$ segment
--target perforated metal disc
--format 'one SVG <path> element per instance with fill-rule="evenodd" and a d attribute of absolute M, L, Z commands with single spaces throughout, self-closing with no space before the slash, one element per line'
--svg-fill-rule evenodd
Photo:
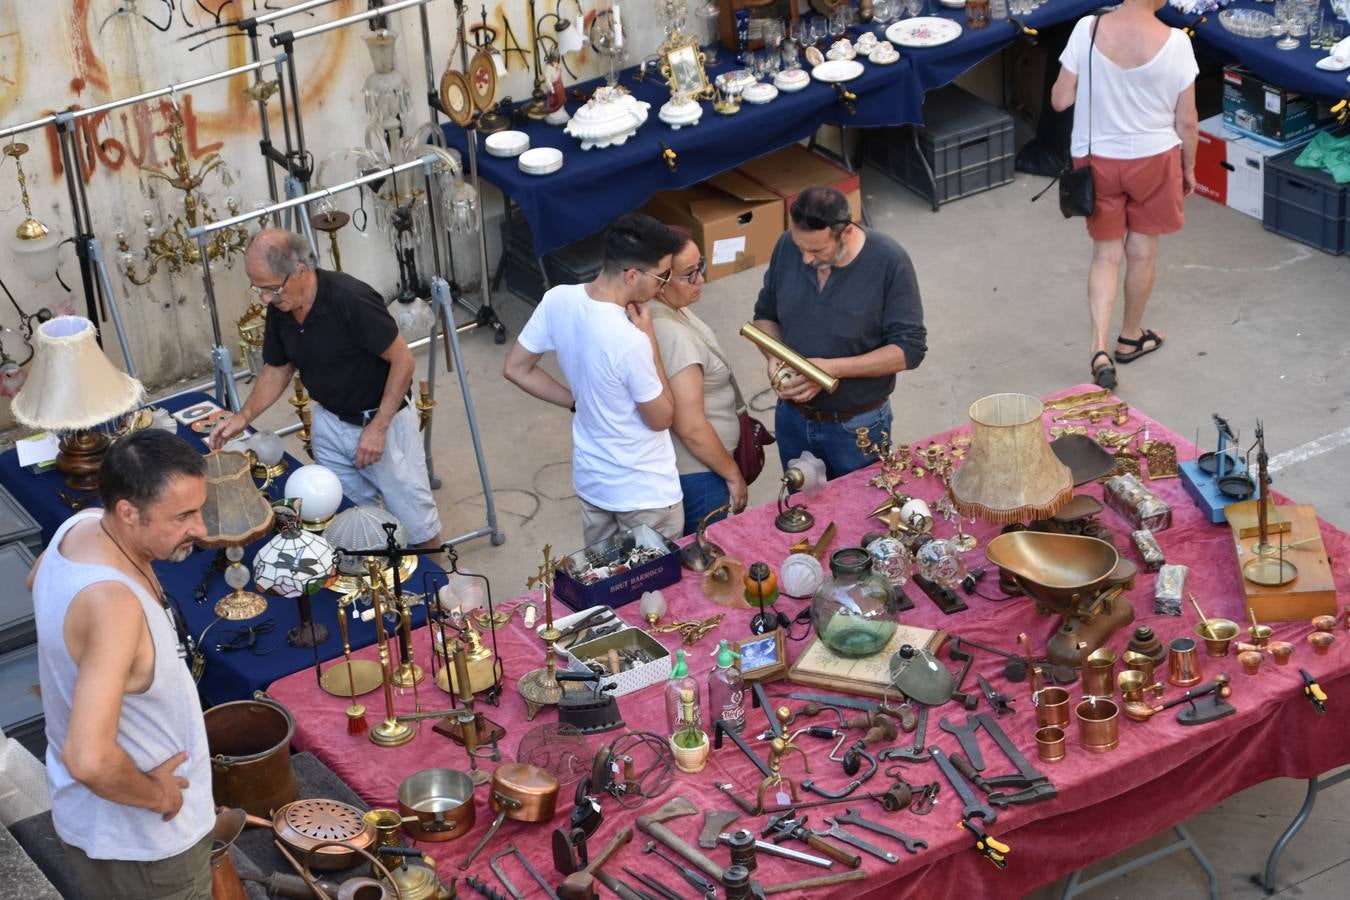
<path fill-rule="evenodd" d="M 316 842 L 329 841 L 350 841 L 362 835 L 366 829 L 361 812 L 349 805 L 327 799 L 309 799 L 294 802 L 286 808 L 283 819 L 285 826 L 300 835 Z"/>

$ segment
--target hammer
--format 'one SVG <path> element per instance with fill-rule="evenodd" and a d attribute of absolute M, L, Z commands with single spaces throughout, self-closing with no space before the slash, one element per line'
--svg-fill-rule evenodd
<path fill-rule="evenodd" d="M 689 799 L 679 796 L 668 801 L 654 813 L 639 816 L 636 822 L 638 829 L 656 839 L 669 849 L 681 856 L 717 882 L 721 883 L 723 879 L 723 869 L 715 862 L 671 831 L 664 823 L 672 819 L 697 813 L 698 809 Z"/>
<path fill-rule="evenodd" d="M 623 828 L 597 856 L 593 857 L 584 869 L 568 875 L 558 889 L 558 894 L 561 900 L 594 900 L 597 896 L 595 884 L 596 874 L 607 861 L 622 847 L 633 838 L 632 828 Z"/>

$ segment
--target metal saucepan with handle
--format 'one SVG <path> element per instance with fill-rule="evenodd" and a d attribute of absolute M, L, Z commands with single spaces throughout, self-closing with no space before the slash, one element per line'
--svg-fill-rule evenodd
<path fill-rule="evenodd" d="M 320 844 L 326 845 L 312 855 L 314 869 L 322 871 L 342 870 L 355 865 L 359 860 L 352 847 L 363 849 L 372 846 L 376 837 L 376 828 L 363 820 L 363 813 L 350 805 L 328 799 L 302 799 L 289 803 L 277 810 L 271 821 L 249 814 L 248 824 L 273 829 L 276 838 L 301 856 Z M 332 844 L 345 841 L 345 845 Z"/>
<path fill-rule="evenodd" d="M 405 818 L 404 829 L 413 839 L 421 841 L 444 842 L 462 837 L 471 831 L 475 823 L 474 784 L 467 774 L 447 767 L 420 770 L 402 781 L 398 791 L 399 811 Z"/>
<path fill-rule="evenodd" d="M 491 807 L 498 814 L 485 834 L 458 868 L 465 871 L 496 832 L 507 817 L 519 822 L 535 823 L 547 821 L 554 816 L 560 781 L 551 773 L 535 765 L 516 762 L 500 764 L 494 772 L 491 783 Z"/>

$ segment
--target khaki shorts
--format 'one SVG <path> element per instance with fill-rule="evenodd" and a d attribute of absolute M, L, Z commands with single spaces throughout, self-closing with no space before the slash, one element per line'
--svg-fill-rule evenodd
<path fill-rule="evenodd" d="M 603 510 L 578 498 L 581 505 L 584 546 L 589 547 L 615 534 L 621 529 L 631 529 L 640 524 L 646 525 L 673 542 L 681 536 L 683 528 L 683 505 L 682 501 L 667 507 L 623 512 L 614 512 Z"/>
<path fill-rule="evenodd" d="M 1091 159 L 1095 197 L 1094 213 L 1087 219 L 1088 234 L 1095 240 L 1117 240 L 1130 233 L 1156 236 L 1180 231 L 1184 224 L 1184 192 L 1181 165 L 1181 147 L 1152 156 L 1138 159 L 1111 159 L 1093 155 Z M 1080 168 L 1088 162 L 1083 158 L 1075 158 L 1073 167 Z"/>
<path fill-rule="evenodd" d="M 88 897 L 110 900 L 212 900 L 210 857 L 213 837 L 208 833 L 200 842 L 180 854 L 160 860 L 139 861 L 91 859 L 81 849 L 63 843 L 70 872 L 77 880 Z"/>

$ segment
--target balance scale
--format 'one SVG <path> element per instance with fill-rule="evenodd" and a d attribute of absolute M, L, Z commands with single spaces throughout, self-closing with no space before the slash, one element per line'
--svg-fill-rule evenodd
<path fill-rule="evenodd" d="M 1197 460 L 1179 462 L 1180 477 L 1187 492 L 1212 524 L 1220 524 L 1226 521 L 1226 506 L 1253 499 L 1260 491 L 1248 472 L 1245 462 L 1236 447 L 1236 439 L 1227 421 L 1216 413 L 1213 417 L 1218 434 L 1218 443 L 1215 451 L 1203 453 Z"/>

